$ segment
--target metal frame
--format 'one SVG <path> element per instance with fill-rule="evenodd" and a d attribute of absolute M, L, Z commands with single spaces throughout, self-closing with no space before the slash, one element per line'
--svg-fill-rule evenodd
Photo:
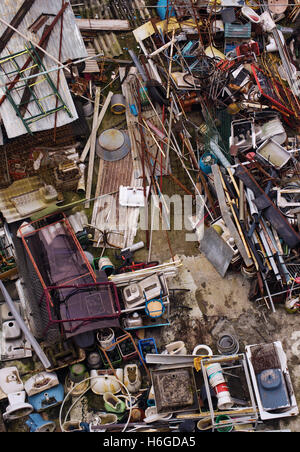
<path fill-rule="evenodd" d="M 150 381 L 151 376 L 150 372 L 144 361 L 136 344 L 133 338 L 129 332 L 124 330 L 121 331 L 124 331 L 124 335 L 118 338 L 114 343 L 114 345 L 118 345 L 122 342 L 128 339 L 130 339 L 140 360 L 141 364 L 142 363 L 145 370 Z M 111 344 L 107 348 L 99 347 L 99 348 L 103 353 L 113 372 L 116 378 L 118 378 L 115 370 L 107 354 L 107 351 L 111 348 Z M 123 391 L 125 392 L 124 388 L 122 388 L 122 393 Z"/>

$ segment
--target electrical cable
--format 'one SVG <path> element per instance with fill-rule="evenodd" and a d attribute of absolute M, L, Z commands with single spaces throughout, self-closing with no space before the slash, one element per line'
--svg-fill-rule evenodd
<path fill-rule="evenodd" d="M 72 389 L 68 392 L 63 401 L 60 408 L 59 415 L 59 422 L 60 428 L 62 432 L 67 432 L 64 428 L 63 426 L 66 422 L 71 410 L 82 398 L 90 388 L 90 387 L 87 388 L 80 397 L 76 398 L 76 399 L 68 410 L 65 416 L 63 424 L 62 421 L 62 411 L 67 399 L 78 386 L 87 381 L 91 381 L 89 380 L 97 378 L 95 377 L 88 377 L 74 385 Z M 129 406 L 129 412 L 127 421 L 122 431 L 123 433 L 126 430 L 129 424 L 131 418 L 133 405 L 132 398 L 132 396 L 127 388 L 124 383 L 115 376 L 111 376 L 111 378 L 114 378 L 126 391 L 128 396 Z M 119 397 L 127 397 L 123 395 Z"/>

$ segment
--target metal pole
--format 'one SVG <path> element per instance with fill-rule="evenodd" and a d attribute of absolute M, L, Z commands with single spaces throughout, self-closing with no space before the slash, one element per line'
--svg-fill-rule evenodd
<path fill-rule="evenodd" d="M 31 344 L 39 358 L 46 370 L 52 366 L 52 365 L 45 354 L 33 335 L 27 327 L 24 321 L 18 312 L 14 305 L 14 303 L 6 289 L 2 281 L 0 281 L 0 288 L 5 300 L 8 305 L 11 312 L 14 318 L 22 330 L 24 334 L 27 339 Z"/>

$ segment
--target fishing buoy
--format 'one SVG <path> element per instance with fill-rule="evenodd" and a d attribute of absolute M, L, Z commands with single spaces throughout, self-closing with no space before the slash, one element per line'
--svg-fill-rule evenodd
<path fill-rule="evenodd" d="M 209 347 L 205 345 L 201 344 L 202 345 L 197 345 L 194 349 L 192 353 L 192 355 L 201 356 L 213 356 L 213 352 L 210 347 Z"/>
<path fill-rule="evenodd" d="M 211 174 L 212 171 L 211 166 L 217 163 L 217 159 L 216 158 L 213 154 L 209 153 L 205 153 L 200 159 L 199 164 L 201 170 L 206 174 Z"/>
<path fill-rule="evenodd" d="M 187 354 L 187 350 L 183 341 L 175 341 L 177 342 L 173 342 L 167 345 L 166 346 L 166 351 L 167 349 L 168 354 L 175 355 L 185 355 Z"/>
<path fill-rule="evenodd" d="M 167 0 L 158 0 L 157 7 L 157 13 L 159 16 L 161 20 L 165 20 L 168 15 L 168 18 L 176 16 L 175 15 L 175 10 L 170 5 L 168 8 L 169 1 Z"/>

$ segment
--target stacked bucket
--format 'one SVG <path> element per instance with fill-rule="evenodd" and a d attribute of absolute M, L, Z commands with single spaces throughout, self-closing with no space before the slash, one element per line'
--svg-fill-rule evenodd
<path fill-rule="evenodd" d="M 208 377 L 209 382 L 212 387 L 216 393 L 218 400 L 218 410 L 225 410 L 229 409 L 233 406 L 233 402 L 231 398 L 229 390 L 223 374 L 221 365 L 218 363 L 213 363 L 206 366 L 206 370 Z"/>

